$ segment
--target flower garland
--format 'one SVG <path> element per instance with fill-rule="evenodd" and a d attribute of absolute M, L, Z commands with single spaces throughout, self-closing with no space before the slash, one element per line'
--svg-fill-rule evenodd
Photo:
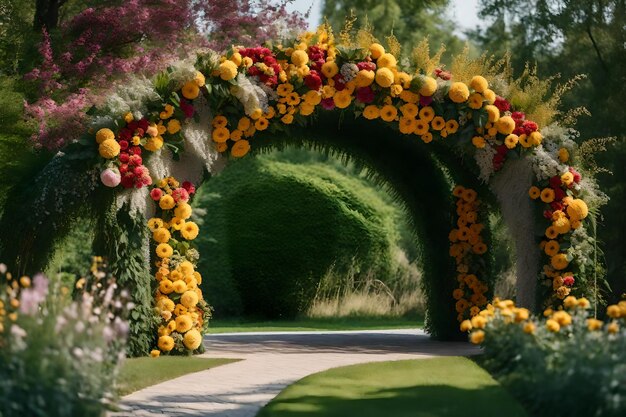
<path fill-rule="evenodd" d="M 488 289 L 486 283 L 480 280 L 478 276 L 483 268 L 479 257 L 487 252 L 487 245 L 483 242 L 481 234 L 484 226 L 478 220 L 480 204 L 475 190 L 458 185 L 453 189 L 453 195 L 457 197 L 456 210 L 458 217 L 456 224 L 457 227 L 452 229 L 449 235 L 450 245 L 450 255 L 455 259 L 458 275 L 459 287 L 454 290 L 452 295 L 456 302 L 455 307 L 458 314 L 457 318 L 460 323 L 465 319 L 476 316 L 482 307 L 486 305 L 488 301 L 485 295 Z"/>
<path fill-rule="evenodd" d="M 179 182 L 171 176 L 158 182 L 149 195 L 159 206 L 159 215 L 148 220 L 148 226 L 152 232 L 153 239 L 156 243 L 155 252 L 159 260 L 154 263 L 157 269 L 155 276 L 158 285 L 155 292 L 155 300 L 159 323 L 157 349 L 151 352 L 151 356 L 157 356 L 162 352 L 191 353 L 201 348 L 203 335 L 206 331 L 210 317 L 210 308 L 203 298 L 202 292 L 198 286 L 202 281 L 201 274 L 194 269 L 199 257 L 197 250 L 189 243 L 198 236 L 199 228 L 195 223 L 189 220 L 192 214 L 192 209 L 188 202 L 196 189 L 191 183 L 185 182 L 180 186 Z"/>

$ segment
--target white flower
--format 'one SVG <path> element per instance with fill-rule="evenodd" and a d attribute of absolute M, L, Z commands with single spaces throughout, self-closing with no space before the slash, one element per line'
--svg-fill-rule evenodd
<path fill-rule="evenodd" d="M 257 85 L 253 84 L 244 74 L 241 73 L 236 77 L 237 85 L 231 87 L 231 93 L 243 104 L 245 113 L 249 116 L 257 109 L 260 108 L 264 111 L 267 111 L 267 106 L 268 102 L 267 95 L 263 89 Z"/>
<path fill-rule="evenodd" d="M 497 153 L 495 149 L 491 145 L 487 143 L 485 147 L 481 149 L 477 149 L 475 153 L 475 159 L 480 171 L 479 179 L 484 182 L 487 183 L 494 172 L 493 161 L 493 156 Z"/>

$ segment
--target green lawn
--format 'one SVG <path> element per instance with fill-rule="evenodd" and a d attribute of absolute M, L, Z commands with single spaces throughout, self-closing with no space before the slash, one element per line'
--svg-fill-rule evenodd
<path fill-rule="evenodd" d="M 175 356 L 164 356 L 156 358 L 145 357 L 139 358 L 128 358 L 123 364 L 118 381 L 118 394 L 122 396 L 149 386 L 190 373 L 204 370 L 238 361 L 237 359 L 220 359 Z"/>
<path fill-rule="evenodd" d="M 253 321 L 242 319 L 234 319 L 212 320 L 209 329 L 209 333 L 213 334 L 237 332 L 293 331 L 342 330 L 373 330 L 403 328 L 418 328 L 423 327 L 423 318 L 349 318 L 307 319 L 263 321 Z"/>
<path fill-rule="evenodd" d="M 469 359 L 461 357 L 445 357 L 431 359 L 384 362 L 338 368 L 309 376 L 288 387 L 258 413 L 257 417 L 307 417 L 311 416 L 338 417 L 352 416 L 365 417 L 457 417 L 461 416 L 500 417 L 527 417 L 526 413 L 519 403 L 485 371 Z"/>

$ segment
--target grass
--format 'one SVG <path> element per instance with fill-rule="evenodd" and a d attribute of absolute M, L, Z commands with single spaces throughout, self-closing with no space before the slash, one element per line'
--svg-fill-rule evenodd
<path fill-rule="evenodd" d="M 343 317 L 339 318 L 305 318 L 294 320 L 255 321 L 243 319 L 221 319 L 212 320 L 208 332 L 212 334 L 229 333 L 259 332 L 278 331 L 320 331 L 373 330 L 403 328 L 414 328 L 423 327 L 423 318 L 416 317 L 412 318 L 398 317 L 400 318 L 366 318 Z"/>
<path fill-rule="evenodd" d="M 384 362 L 338 368 L 309 376 L 288 387 L 258 413 L 257 417 L 306 417 L 310 416 L 341 417 L 348 416 L 371 417 L 390 416 L 397 417 L 498 416 L 517 417 L 528 416 L 520 404 L 485 371 L 469 359 L 460 357 L 446 357 L 431 359 Z"/>
<path fill-rule="evenodd" d="M 238 361 L 238 359 L 209 358 L 185 357 L 181 356 L 165 356 L 157 358 L 144 357 L 140 358 L 130 358 L 124 361 L 118 380 L 118 395 L 123 396 L 152 385 L 190 373 L 201 371 Z"/>

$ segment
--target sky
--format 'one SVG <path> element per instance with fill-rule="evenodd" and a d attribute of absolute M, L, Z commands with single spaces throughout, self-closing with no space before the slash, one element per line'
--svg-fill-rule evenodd
<path fill-rule="evenodd" d="M 476 27 L 480 21 L 477 15 L 478 0 L 452 0 L 448 13 L 451 18 L 455 20 L 460 28 L 458 35 L 462 35 L 462 30 Z M 308 20 L 310 29 L 314 29 L 322 22 L 321 9 L 323 0 L 295 0 L 289 7 L 290 10 L 297 10 L 305 13 L 311 6 L 311 13 Z"/>

